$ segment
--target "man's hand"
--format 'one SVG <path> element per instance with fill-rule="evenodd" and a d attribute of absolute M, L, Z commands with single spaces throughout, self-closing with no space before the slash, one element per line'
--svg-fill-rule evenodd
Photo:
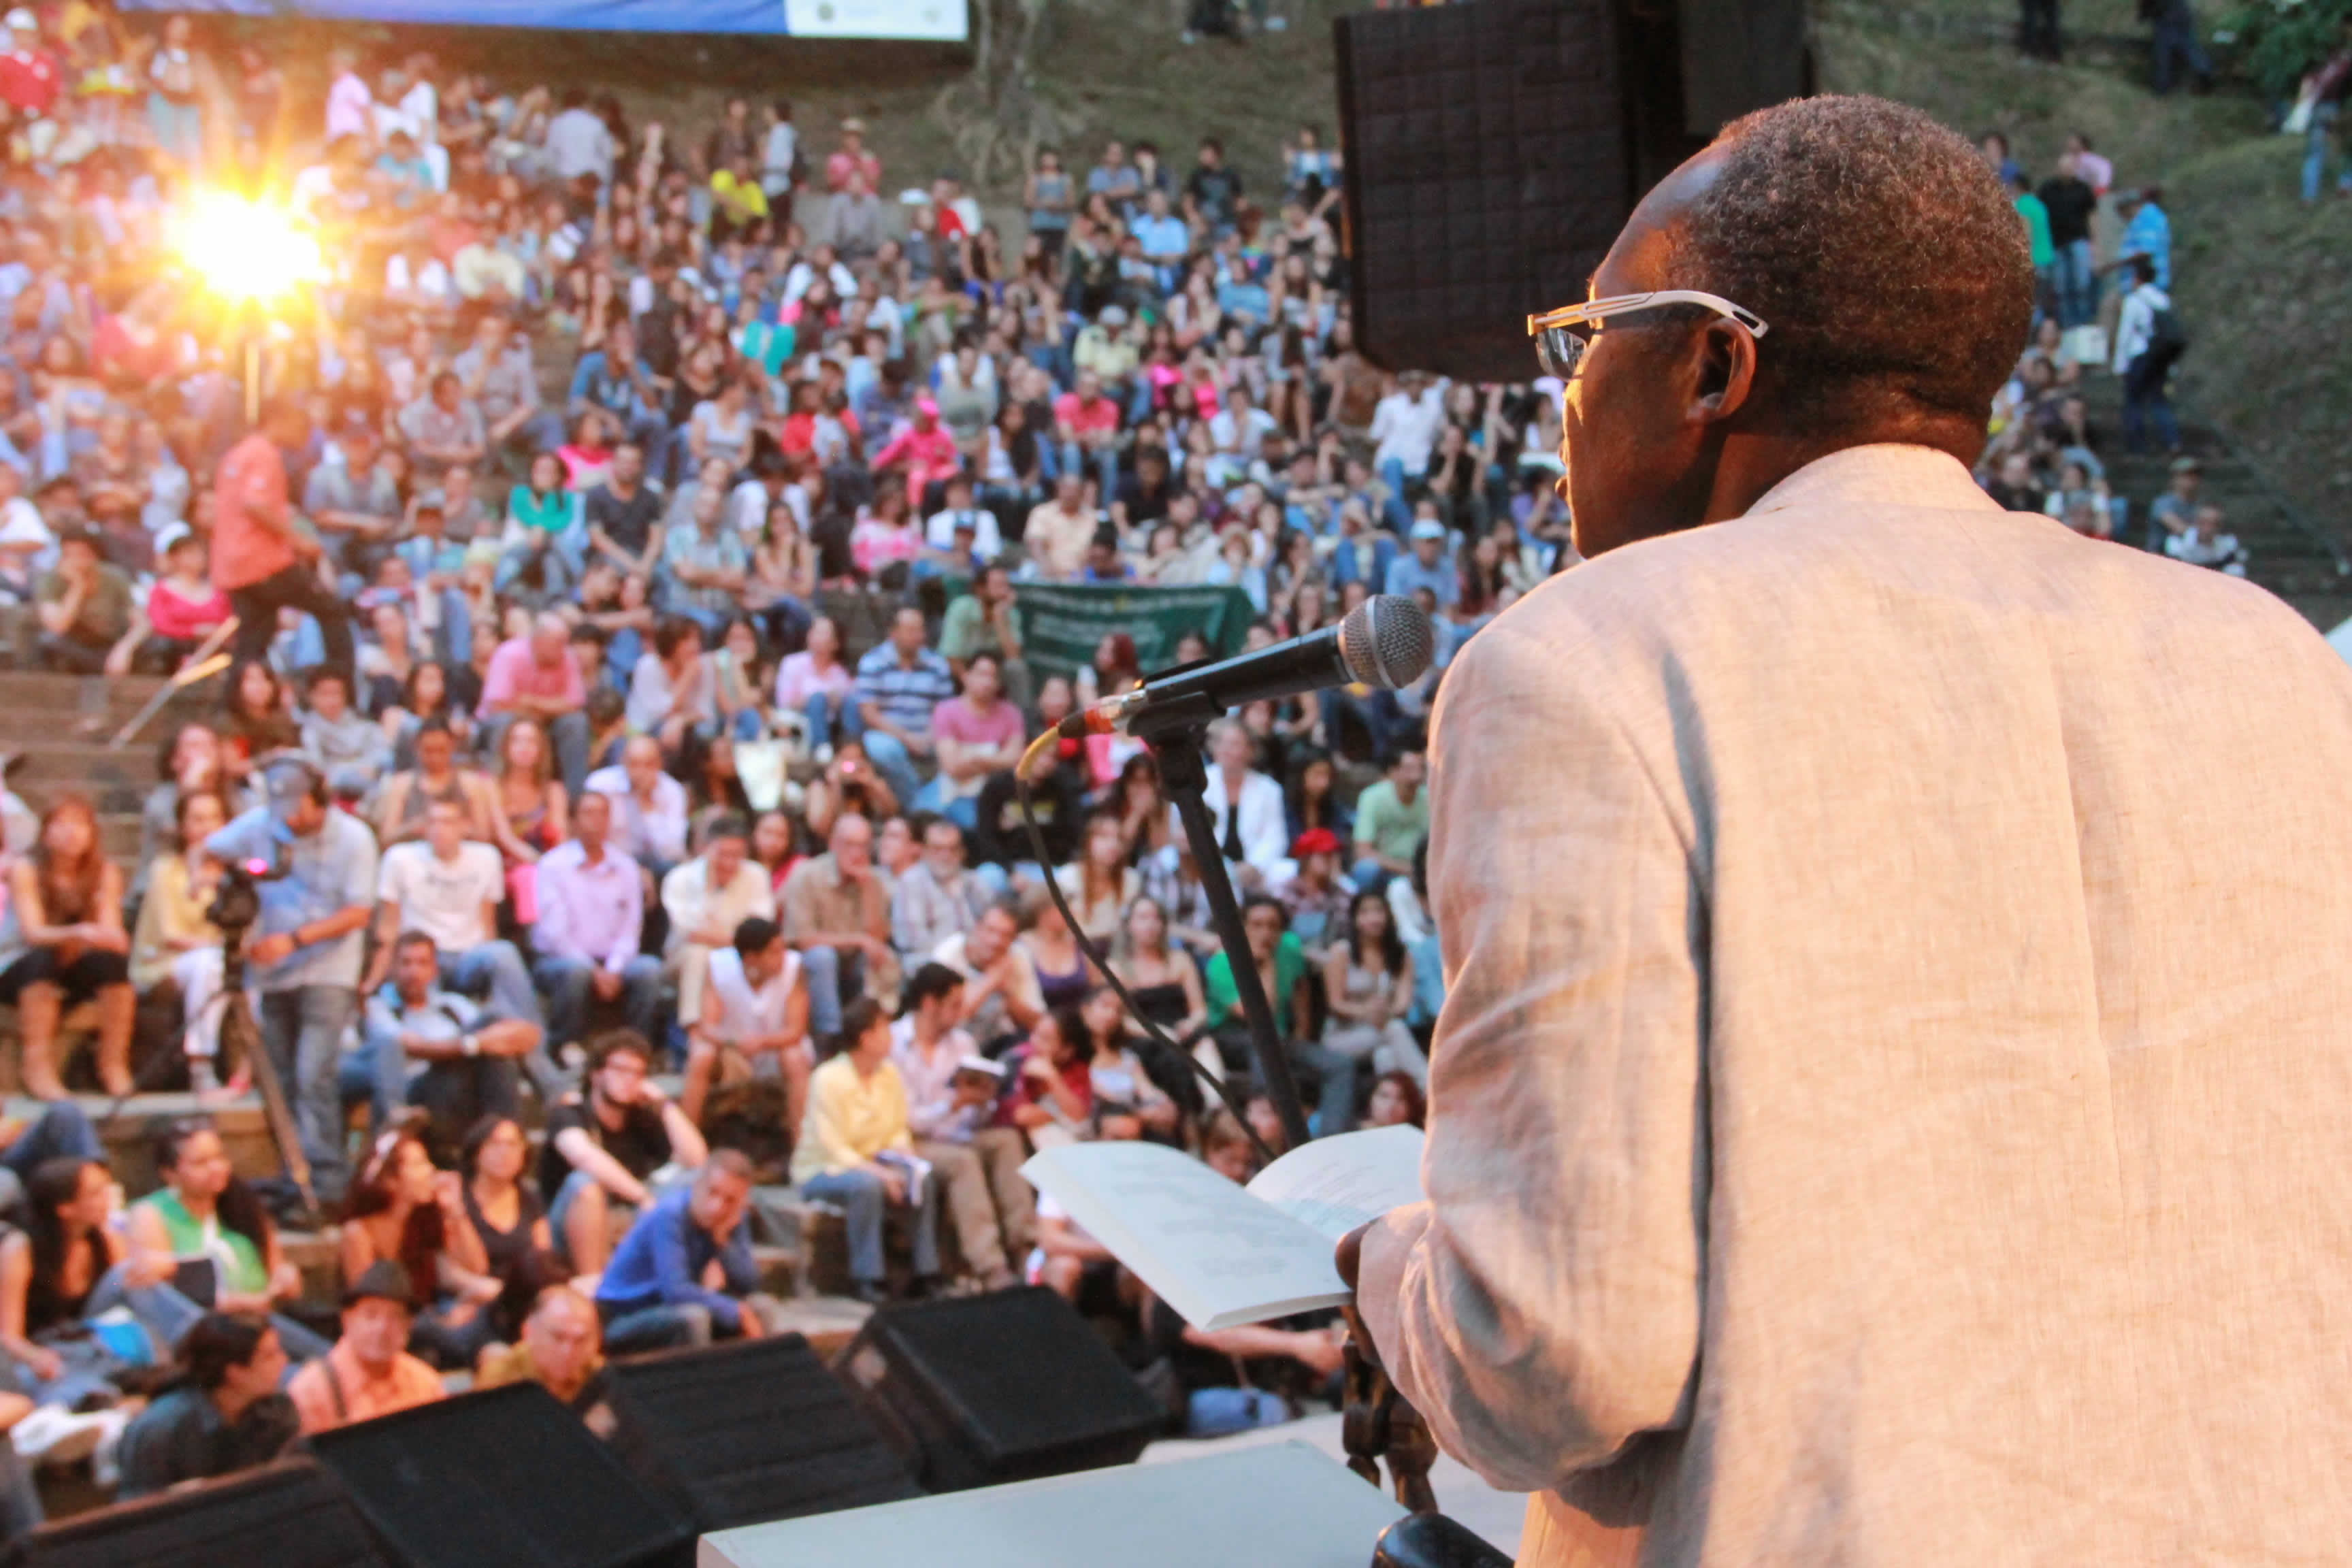
<path fill-rule="evenodd" d="M 1310 1331 L 1297 1333 L 1294 1338 L 1292 1352 L 1294 1357 L 1321 1378 L 1327 1378 L 1340 1369 L 1344 1362 L 1346 1340 L 1342 1337 L 1328 1331 Z"/>
<path fill-rule="evenodd" d="M 620 974 L 600 967 L 591 972 L 591 992 L 598 1000 L 610 1001 L 617 997 L 623 990 L 623 978 Z"/>
<path fill-rule="evenodd" d="M 907 1196 L 907 1179 L 905 1174 L 898 1169 L 887 1166 L 876 1166 L 876 1173 L 884 1187 L 887 1203 L 896 1205 L 904 1204 Z"/>
<path fill-rule="evenodd" d="M 1360 1265 L 1360 1253 L 1363 1238 L 1374 1222 L 1369 1222 L 1344 1235 L 1337 1244 L 1335 1253 L 1335 1267 L 1343 1282 L 1352 1290 L 1357 1288 Z"/>
<path fill-rule="evenodd" d="M 262 938 L 256 942 L 250 950 L 250 956 L 254 963 L 264 967 L 270 967 L 281 963 L 295 952 L 297 945 L 292 933 L 275 933 Z"/>
<path fill-rule="evenodd" d="M 639 1081 L 636 1102 L 658 1112 L 668 1104 L 667 1094 L 649 1074 Z"/>

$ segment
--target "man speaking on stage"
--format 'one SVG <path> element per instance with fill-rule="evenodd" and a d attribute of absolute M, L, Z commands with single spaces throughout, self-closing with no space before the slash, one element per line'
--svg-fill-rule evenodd
<path fill-rule="evenodd" d="M 1563 454 L 1581 564 L 1532 593 L 1469 643 L 1447 673 L 1434 723 L 1430 884 L 1449 978 L 1433 1061 L 1423 1201 L 1342 1244 L 1378 1353 L 1447 1450 L 1500 1487 L 1532 1490 L 1523 1564 L 2246 1564 L 2341 1559 L 2352 1517 L 2352 672 L 2290 608 L 2257 588 L 2000 510 L 1970 479 L 1992 400 L 2025 344 L 2034 283 L 2023 226 L 1972 148 L 1916 110 L 1867 98 L 1821 98 L 1749 116 L 1647 195 L 1591 281 L 1591 302 L 1531 322 L 1565 393 Z"/>

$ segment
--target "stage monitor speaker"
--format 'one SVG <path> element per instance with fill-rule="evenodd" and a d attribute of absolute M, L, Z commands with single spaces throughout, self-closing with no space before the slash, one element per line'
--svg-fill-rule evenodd
<path fill-rule="evenodd" d="M 613 1363 L 611 1377 L 614 1449 L 648 1489 L 704 1532 L 919 1496 L 901 1459 L 801 1335 L 791 1334 L 644 1356 Z"/>
<path fill-rule="evenodd" d="M 537 1384 L 524 1383 L 468 1394 L 316 1435 L 310 1440 L 317 1459 L 335 1476 L 404 1568 L 687 1568 L 693 1557 L 693 1531 L 640 1488 L 619 1459 L 573 1415 Z"/>
<path fill-rule="evenodd" d="M 16 1568 L 397 1568 L 332 1476 L 310 1461 L 296 1459 L 51 1523 L 14 1543 L 5 1561 Z"/>
<path fill-rule="evenodd" d="M 1642 194 L 1706 142 L 1727 119 L 1805 91 L 1811 77 L 1802 0 L 1478 0 L 1478 4 L 1392 8 L 1344 15 L 1334 22 L 1344 167 L 1344 232 L 1356 341 L 1369 358 L 1394 369 L 1419 368 L 1473 381 L 1524 383 L 1538 374 L 1524 317 L 1584 298 L 1588 281 Z"/>
<path fill-rule="evenodd" d="M 1023 1480 L 1131 1462 L 1168 1426 L 1168 1413 L 1137 1381 L 1069 1304 L 1049 1289 L 1034 1287 L 882 1309 L 875 1313 L 842 1358 L 846 1377 L 881 1425 L 914 1458 L 918 1481 L 934 1492 Z"/>

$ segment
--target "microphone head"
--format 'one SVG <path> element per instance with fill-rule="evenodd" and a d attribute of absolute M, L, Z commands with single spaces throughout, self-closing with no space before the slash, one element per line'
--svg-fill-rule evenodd
<path fill-rule="evenodd" d="M 1433 629 L 1429 617 L 1412 598 L 1395 595 L 1378 595 L 1360 604 L 1344 618 L 1338 634 L 1341 656 L 1352 679 L 1370 687 L 1393 689 L 1409 686 L 1426 671 L 1433 658 Z"/>

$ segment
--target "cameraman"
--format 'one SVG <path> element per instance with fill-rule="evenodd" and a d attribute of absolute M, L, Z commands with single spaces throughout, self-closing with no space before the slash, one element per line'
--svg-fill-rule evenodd
<path fill-rule="evenodd" d="M 340 1042 L 356 1010 L 365 928 L 373 907 L 378 857 L 373 835 L 357 817 L 330 808 L 325 780 L 311 764 L 296 757 L 269 763 L 263 774 L 264 805 L 236 818 L 206 841 L 207 851 L 231 868 L 263 862 L 268 868 L 258 883 L 260 912 L 246 952 L 253 986 L 260 995 L 258 1023 L 263 1045 L 294 1109 L 299 1132 L 321 1201 L 340 1199 L 347 1179 L 337 1079 Z"/>

